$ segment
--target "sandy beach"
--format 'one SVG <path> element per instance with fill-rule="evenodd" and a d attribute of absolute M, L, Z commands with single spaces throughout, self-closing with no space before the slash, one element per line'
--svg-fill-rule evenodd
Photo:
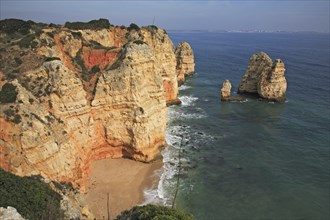
<path fill-rule="evenodd" d="M 97 219 L 108 219 L 107 203 L 108 199 L 107 198 L 109 193 L 109 219 L 113 219 L 124 210 L 128 209 L 136 205 L 143 203 L 144 199 L 143 190 L 151 187 L 153 182 L 159 181 L 159 177 L 155 176 L 155 171 L 161 169 L 162 166 L 162 162 L 157 162 L 148 164 L 127 159 L 105 159 L 92 162 L 91 167 L 91 173 L 90 178 L 87 184 L 88 190 L 85 196 L 85 201 Z"/>

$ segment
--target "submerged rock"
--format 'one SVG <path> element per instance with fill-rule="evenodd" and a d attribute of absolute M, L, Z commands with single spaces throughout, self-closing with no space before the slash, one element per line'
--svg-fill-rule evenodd
<path fill-rule="evenodd" d="M 284 74 L 285 71 L 284 64 L 280 59 L 276 59 L 274 63 L 273 63 L 271 58 L 267 54 L 263 52 L 259 52 L 259 53 L 252 55 L 250 59 L 249 65 L 247 70 L 243 76 L 239 85 L 238 92 L 243 93 L 257 94 L 261 97 L 267 100 L 280 102 L 285 100 L 287 84 Z"/>

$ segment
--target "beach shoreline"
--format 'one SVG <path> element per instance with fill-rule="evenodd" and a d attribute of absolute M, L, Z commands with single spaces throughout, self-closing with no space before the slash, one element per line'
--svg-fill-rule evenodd
<path fill-rule="evenodd" d="M 87 191 L 83 197 L 87 205 L 90 209 L 97 219 L 113 219 L 123 211 L 131 208 L 137 205 L 143 204 L 145 200 L 144 194 L 144 190 L 153 187 L 155 182 L 159 182 L 160 177 L 156 175 L 156 171 L 162 168 L 163 164 L 162 161 L 158 161 L 150 163 L 144 163 L 122 158 L 120 159 L 106 159 L 93 161 L 90 168 L 90 176 L 87 182 Z"/>

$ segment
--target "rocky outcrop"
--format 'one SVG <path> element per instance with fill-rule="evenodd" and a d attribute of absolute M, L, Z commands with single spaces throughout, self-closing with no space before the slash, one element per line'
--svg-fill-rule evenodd
<path fill-rule="evenodd" d="M 246 100 L 247 99 L 243 97 L 238 95 L 232 96 L 231 95 L 231 90 L 232 86 L 230 81 L 225 79 L 222 85 L 221 92 L 221 101 L 228 101 L 237 102 L 241 102 Z"/>
<path fill-rule="evenodd" d="M 10 206 L 9 206 L 6 208 L 0 207 L 0 220 L 24 220 L 24 218 L 20 215 L 16 209 Z"/>
<path fill-rule="evenodd" d="M 231 93 L 231 82 L 228 80 L 224 80 L 223 85 L 222 83 L 221 94 L 221 100 L 226 100 L 230 97 Z"/>
<path fill-rule="evenodd" d="M 256 54 L 255 54 L 250 57 L 248 69 L 247 69 L 240 82 L 238 90 L 239 93 L 258 93 L 258 83 L 261 75 L 267 75 L 267 74 L 270 69 L 272 65 L 272 61 L 270 57 L 265 53 L 264 52 L 260 52 Z"/>
<path fill-rule="evenodd" d="M 33 41 L 34 48 L 17 48 L 28 54 L 35 54 L 39 60 L 33 68 L 26 71 L 20 70 L 19 64 L 13 64 L 20 72 L 13 80 L 7 75 L 8 68 L 0 69 L 4 79 L 0 93 L 1 106 L 0 111 L 0 168 L 20 176 L 39 175 L 53 181 L 70 183 L 84 191 L 85 181 L 89 174 L 89 166 L 93 160 L 125 157 L 146 162 L 156 159 L 160 154 L 160 150 L 165 144 L 166 104 L 180 101 L 178 95 L 174 46 L 164 30 L 156 28 L 143 28 L 129 31 L 112 25 L 109 30 L 72 30 L 60 27 L 47 27 Z M 6 59 L 5 55 L 0 59 Z"/>
<path fill-rule="evenodd" d="M 276 59 L 271 69 L 266 76 L 261 77 L 258 83 L 258 94 L 263 98 L 269 100 L 281 102 L 285 100 L 286 98 L 287 81 L 284 75 L 285 69 L 284 64 L 280 59 Z"/>
<path fill-rule="evenodd" d="M 152 52 L 149 46 L 145 44 L 140 45 L 133 43 L 129 43 L 125 47 L 113 69 L 103 72 L 98 81 L 95 90 L 95 96 L 89 106 L 87 96 L 80 79 L 60 61 L 47 62 L 40 68 L 25 74 L 24 87 L 16 80 L 10 83 L 16 87 L 17 95 L 15 102 L 1 105 L 1 137 L 0 141 L 2 149 L 1 155 L 1 166 L 13 173 L 20 175 L 41 175 L 60 182 L 73 182 L 83 187 L 85 177 L 89 176 L 89 165 L 90 161 L 110 157 L 114 158 L 127 157 L 142 161 L 149 161 L 154 159 L 159 155 L 160 149 L 165 143 L 166 109 L 166 103 L 163 94 L 162 78 L 154 73 L 155 66 Z"/>
<path fill-rule="evenodd" d="M 176 60 L 174 52 L 174 46 L 167 34 L 166 31 L 155 27 L 144 28 L 140 29 L 139 35 L 137 38 L 147 43 L 152 49 L 154 55 L 155 61 L 155 70 L 156 74 L 162 76 L 163 82 L 164 92 L 167 105 L 175 104 L 179 104 L 181 103 L 178 97 L 178 85 L 176 71 Z"/>
<path fill-rule="evenodd" d="M 271 59 L 265 52 L 260 52 L 251 56 L 248 68 L 241 80 L 238 90 L 239 93 L 244 93 L 257 94 L 261 97 L 268 100 L 273 101 L 281 101 L 285 100 L 285 96 L 287 84 L 284 74 L 285 69 L 282 61 L 278 59 L 273 63 Z"/>
<path fill-rule="evenodd" d="M 179 85 L 184 83 L 185 77 L 194 74 L 195 70 L 194 54 L 192 49 L 190 45 L 186 42 L 182 42 L 177 46 L 175 50 L 176 60 L 177 64 L 176 65 L 176 72 L 178 80 Z"/>

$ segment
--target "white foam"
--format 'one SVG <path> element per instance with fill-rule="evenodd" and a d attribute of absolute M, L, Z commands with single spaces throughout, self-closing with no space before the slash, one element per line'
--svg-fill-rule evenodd
<path fill-rule="evenodd" d="M 186 113 L 178 111 L 174 111 L 168 114 L 170 115 L 170 116 L 174 118 L 181 119 L 199 119 L 204 118 L 207 116 L 201 113 Z M 170 119 L 170 121 L 174 120 L 175 119 Z"/>
<path fill-rule="evenodd" d="M 194 105 L 194 103 L 197 99 L 198 101 L 198 98 L 193 96 L 180 96 L 179 99 L 180 99 L 182 103 L 180 104 L 183 106 L 187 106 Z"/>
<path fill-rule="evenodd" d="M 183 85 L 182 85 L 177 89 L 180 91 L 185 90 L 191 88 L 191 86 Z"/>
<path fill-rule="evenodd" d="M 197 111 L 197 113 L 186 113 L 187 108 L 183 108 L 180 106 L 172 106 L 168 108 L 168 125 L 166 129 L 166 143 L 169 145 L 161 152 L 163 157 L 163 166 L 161 170 L 155 175 L 159 175 L 159 182 L 153 187 L 149 189 L 144 189 L 144 195 L 145 199 L 144 204 L 148 204 L 150 203 L 157 204 L 161 204 L 167 206 L 172 204 L 173 198 L 176 181 L 175 182 L 176 175 L 178 172 L 178 167 L 179 161 L 178 156 L 181 140 L 183 135 L 185 141 L 189 141 L 190 138 L 189 133 L 191 133 L 191 127 L 186 125 L 185 126 L 179 125 L 173 125 L 172 122 L 177 119 L 196 119 L 205 117 L 205 114 L 202 109 L 195 108 Z M 194 105 L 194 102 L 199 98 L 191 96 L 181 96 L 180 99 L 182 102 L 182 106 L 186 107 L 187 106 Z M 182 161 L 190 161 L 187 159 L 182 157 Z"/>

